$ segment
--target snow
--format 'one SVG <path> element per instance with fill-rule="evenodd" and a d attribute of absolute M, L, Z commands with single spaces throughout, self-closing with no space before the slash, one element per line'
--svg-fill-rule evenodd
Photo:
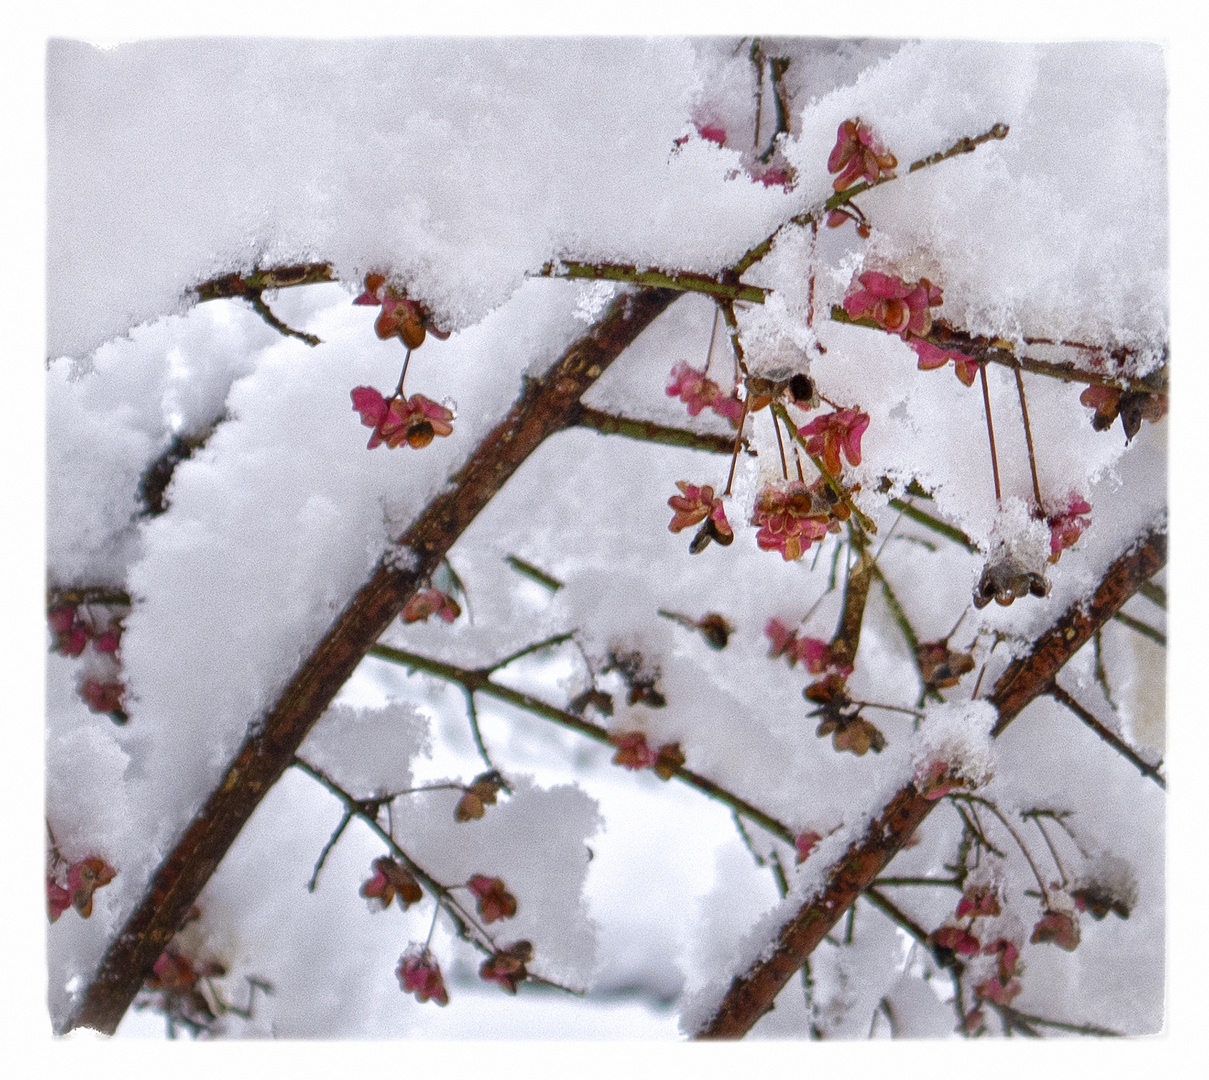
<path fill-rule="evenodd" d="M 1077 494 L 1092 505 L 1090 529 L 1052 564 L 1049 527 L 1037 517 L 1015 376 L 992 364 L 987 373 L 1004 499 L 995 503 L 981 388 L 926 370 L 897 336 L 829 320 L 858 273 L 871 269 L 943 287 L 939 316 L 1047 359 L 1088 361 L 1077 351 L 1025 346 L 1025 334 L 1132 347 L 1134 375 L 1153 365 L 1168 341 L 1164 56 L 1158 46 L 788 41 L 792 123 L 779 151 L 798 173 L 792 190 L 758 184 L 748 51 L 724 40 L 415 40 L 145 42 L 105 50 L 61 40 L 49 47 L 48 580 L 53 589 L 105 585 L 130 592 L 120 654 L 129 723 L 89 712 L 75 690 L 88 662 L 51 654 L 47 667 L 47 808 L 64 858 L 100 855 L 119 870 L 85 921 L 69 910 L 49 931 L 51 1014 L 59 1019 L 238 747 L 377 564 L 415 565 L 398 538 L 514 402 L 627 286 L 534 277 L 552 259 L 602 260 L 713 273 L 833 190 L 825 163 L 840 121 L 859 114 L 899 158 L 898 179 L 858 197 L 874 230 L 787 227 L 746 280 L 773 290 L 765 305 L 737 306 L 740 331 L 753 372 L 808 371 L 827 401 L 869 414 L 861 464 L 844 468 L 859 507 L 877 521 L 877 562 L 923 642 L 944 638 L 975 655 L 976 667 L 918 722 L 915 661 L 875 579 L 849 691 L 888 740 L 881 754 L 836 753 L 801 696 L 812 675 L 767 655 L 770 617 L 827 639 L 838 617 L 851 553 L 832 537 L 794 564 L 756 548 L 750 517 L 757 490 L 782 476 L 769 410 L 753 413 L 725 507 L 736 540 L 689 557 L 687 536 L 667 531 L 676 480 L 726 487 L 726 457 L 574 429 L 552 436 L 476 518 L 449 554 L 463 617 L 390 627 L 383 642 L 470 670 L 571 630 L 575 639 L 505 667 L 494 678 L 561 708 L 591 685 L 614 696 L 607 728 L 682 746 L 687 766 L 820 843 L 800 867 L 786 842 L 747 822 L 757 862 L 737 837 L 728 809 L 681 785 L 609 765 L 612 750 L 479 692 L 482 738 L 513 789 L 479 821 L 455 823 L 456 790 L 402 796 L 391 809 L 398 842 L 440 881 L 499 875 L 520 903 L 499 941 L 532 940 L 535 972 L 589 993 L 583 1005 L 524 987 L 515 1003 L 476 978 L 480 958 L 439 919 L 431 942 L 453 999 L 444 1011 L 399 993 L 396 957 L 428 934 L 433 902 L 371 915 L 357 893 L 383 843 L 357 822 L 333 849 L 313 894 L 305 887 L 342 809 L 314 780 L 288 769 L 209 883 L 181 943 L 227 964 L 226 988 L 242 1002 L 248 976 L 274 984 L 249 1021 L 225 1017 L 228 1035 L 296 1037 L 436 1037 L 467 1033 L 691 1032 L 918 764 L 940 756 L 1008 814 L 1040 805 L 1069 811 L 1093 863 L 1130 866 L 1138 899 L 1130 920 L 1082 921 L 1080 950 L 1028 945 L 1021 1009 L 1148 1033 L 1163 1018 L 1163 794 L 1054 702 L 1034 704 L 991 746 L 992 708 L 970 698 L 984 663 L 983 689 L 1147 527 L 1166 518 L 1166 422 L 1094 432 L 1077 383 L 1024 375 L 1043 511 L 1053 514 Z M 437 783 L 469 784 L 482 769 L 460 687 L 369 658 L 310 736 L 301 754 L 359 797 Z M 813 1017 L 829 1037 L 864 1038 L 884 998 L 913 1035 L 948 1036 L 956 1017 L 931 989 L 948 981 L 931 963 L 905 964 L 894 924 L 861 903 L 851 945 L 819 947 Z M 385 272 L 454 336 L 428 339 L 410 358 L 406 387 L 454 409 L 453 434 L 424 448 L 370 449 L 349 390 L 395 385 L 405 351 L 373 334 L 376 310 L 351 304 L 367 271 Z M 671 306 L 584 396 L 590 407 L 682 428 L 685 406 L 663 392 L 675 363 L 704 364 L 715 313 L 708 299 L 690 293 Z M 1114 703 L 1081 653 L 1063 683 L 1125 737 L 1161 747 L 1161 671 L 1130 630 L 1115 622 L 1103 631 Z M 276 316 L 323 344 L 278 335 L 241 300 L 193 304 L 189 290 L 219 274 L 302 261 L 328 261 L 338 282 L 265 294 Z M 987 559 L 1005 555 L 1046 578 L 1050 594 L 973 611 L 970 599 Z M 935 875 L 954 856 L 962 824 L 940 807 L 890 872 Z M 206 438 L 175 470 L 160 515 L 140 501 L 140 479 L 178 436 Z M 1035 917 L 1028 866 L 1001 831 L 1004 891 L 1026 937 Z M 914 478 L 933 496 L 914 505 L 966 531 L 977 556 L 887 506 Z M 638 651 L 668 704 L 632 703 L 608 656 Z M 911 175 L 907 164 L 1001 121 L 1009 137 Z M 724 652 L 657 612 L 718 613 L 735 627 Z M 953 911 L 952 890 L 911 889 L 898 898 L 931 931 Z M 757 1035 L 802 1037 L 810 1022 L 800 1001 L 760 1023 Z M 720 325 L 709 374 L 728 391 L 735 366 Z M 511 570 L 512 554 L 564 583 L 554 593 Z M 790 876 L 783 901 L 767 864 L 775 851 Z M 729 436 L 729 423 L 707 412 L 693 428 Z M 771 134 L 772 90 L 765 80 L 760 142 Z M 1067 843 L 1068 874 L 1084 873 L 1084 855 Z M 146 1032 L 148 1015 L 131 1013 L 122 1034 Z M 697 134 L 707 124 L 727 129 L 724 147 Z M 1036 827 L 1017 824 L 1047 859 Z M 1153 604 L 1135 616 L 1164 626 Z"/>

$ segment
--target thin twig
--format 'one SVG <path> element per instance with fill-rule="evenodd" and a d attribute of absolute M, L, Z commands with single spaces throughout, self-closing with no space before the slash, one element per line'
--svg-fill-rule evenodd
<path fill-rule="evenodd" d="M 1020 369 L 1016 368 L 1014 372 L 1022 415 L 1034 494 L 1038 514 L 1045 517 L 1045 510 L 1040 490 L 1033 443 L 1023 380 Z"/>
<path fill-rule="evenodd" d="M 322 343 L 318 336 L 293 329 L 277 317 L 263 300 L 261 292 L 257 291 L 250 291 L 245 297 L 250 303 L 254 311 L 270 326 L 286 336 L 298 338 L 311 347 L 315 347 Z"/>
<path fill-rule="evenodd" d="M 504 560 L 517 572 L 551 591 L 556 592 L 563 587 L 563 583 L 531 564 L 514 555 L 507 555 Z"/>
<path fill-rule="evenodd" d="M 1138 590 L 1140 594 L 1164 610 L 1167 608 L 1167 598 L 1166 591 L 1161 587 L 1152 582 L 1147 582 Z"/>
<path fill-rule="evenodd" d="M 1094 667 L 1094 676 L 1103 691 L 1106 700 L 1114 712 L 1118 712 L 1118 707 L 1113 698 L 1106 668 L 1103 661 L 1102 631 L 1098 629 L 1093 637 Z"/>
<path fill-rule="evenodd" d="M 961 892 L 964 887 L 963 882 L 956 879 L 948 879 L 924 877 L 904 877 L 882 876 L 875 879 L 872 885 L 876 887 L 897 886 L 925 886 L 954 888 Z"/>
<path fill-rule="evenodd" d="M 607 435 L 615 434 L 636 440 L 721 454 L 732 453 L 733 440 L 731 436 L 705 433 L 612 414 L 582 405 L 572 409 L 571 423 L 576 426 L 586 427 Z M 755 452 L 744 439 L 744 450 L 753 457 Z"/>
<path fill-rule="evenodd" d="M 486 670 L 493 673 L 502 669 L 520 658 L 565 642 L 575 637 L 576 630 L 558 634 L 526 646 L 518 650 L 493 664 Z"/>
<path fill-rule="evenodd" d="M 1049 695 L 1065 706 L 1101 738 L 1105 742 L 1138 768 L 1142 774 L 1150 778 L 1166 791 L 1165 778 L 1158 772 L 1158 766 L 1149 764 L 1130 747 L 1067 692 L 1055 681 L 1048 690 Z"/>
<path fill-rule="evenodd" d="M 1124 1037 L 1121 1032 L 1090 1024 L 1082 1025 L 1053 1020 L 1022 1012 L 1010 1006 L 987 1001 L 998 1012 L 1005 1025 L 1010 1024 L 1018 1027 L 1023 1033 L 1038 1037 L 1038 1033 L 1028 1031 L 1027 1027 L 1034 1025 L 1051 1028 L 1077 1034 L 1101 1037 Z"/>
<path fill-rule="evenodd" d="M 314 893 L 316 887 L 319 874 L 324 865 L 329 854 L 352 819 L 352 812 L 346 807 L 339 823 L 322 850 L 314 868 L 312 876 L 307 886 L 308 892 Z"/>
<path fill-rule="evenodd" d="M 981 363 L 979 368 L 986 421 L 993 471 L 995 494 L 997 502 L 1001 501 L 1001 492 L 996 449 L 986 371 L 986 363 Z"/>
<path fill-rule="evenodd" d="M 770 413 L 773 423 L 782 467 L 783 479 L 788 480 L 789 477 L 786 456 L 780 430 L 779 422 L 775 411 L 770 409 Z"/>
<path fill-rule="evenodd" d="M 1151 626 L 1123 612 L 1118 612 L 1114 615 L 1114 619 L 1165 648 L 1167 644 L 1167 639 L 1165 634 Z"/>

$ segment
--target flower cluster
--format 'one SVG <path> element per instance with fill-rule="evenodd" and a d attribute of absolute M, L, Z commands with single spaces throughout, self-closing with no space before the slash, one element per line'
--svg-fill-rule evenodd
<path fill-rule="evenodd" d="M 382 310 L 375 323 L 375 330 L 379 338 L 386 340 L 392 337 L 398 337 L 408 349 L 416 349 L 422 345 L 428 332 L 441 339 L 449 338 L 449 333 L 440 331 L 431 325 L 426 310 L 417 302 L 407 299 L 386 283 L 384 275 L 372 273 L 365 277 L 365 291 L 354 300 L 355 305 L 380 306 Z"/>
<path fill-rule="evenodd" d="M 948 361 L 953 360 L 956 377 L 966 386 L 972 386 L 979 369 L 978 363 L 965 353 L 957 350 L 943 348 L 921 338 L 915 338 L 908 341 L 908 346 L 918 354 L 918 370 L 931 370 L 943 367 Z"/>
<path fill-rule="evenodd" d="M 1092 509 L 1091 505 L 1074 493 L 1069 496 L 1067 507 L 1060 513 L 1052 515 L 1046 520 L 1050 530 L 1050 540 L 1051 552 L 1048 562 L 1057 563 L 1062 551 L 1073 546 L 1082 534 L 1091 524 L 1090 518 L 1086 517 Z"/>
<path fill-rule="evenodd" d="M 857 118 L 842 121 L 837 131 L 837 141 L 829 156 L 827 165 L 829 173 L 838 173 L 833 183 L 835 192 L 845 191 L 860 182 L 873 184 L 884 177 L 888 178 L 897 165 L 896 157 L 887 151 L 873 133 L 869 126 Z M 842 220 L 833 222 L 829 215 L 828 225 L 842 224 Z"/>
<path fill-rule="evenodd" d="M 834 672 L 804 688 L 803 697 L 818 706 L 809 716 L 822 715 L 822 720 L 815 731 L 818 737 L 832 735 L 833 747 L 836 752 L 848 751 L 861 757 L 871 749 L 878 754 L 886 747 L 885 737 L 875 725 L 860 715 L 861 706 L 853 704 L 847 692 L 845 676 Z"/>
<path fill-rule="evenodd" d="M 379 857 L 372 862 L 373 876 L 361 886 L 360 894 L 369 900 L 371 910 L 386 910 L 396 898 L 403 911 L 422 899 L 423 893 L 420 884 L 406 867 L 389 857 Z"/>
<path fill-rule="evenodd" d="M 476 898 L 478 912 L 484 923 L 488 924 L 506 918 L 511 918 L 516 914 L 518 907 L 517 899 L 508 892 L 502 879 L 488 877 L 484 875 L 476 875 L 471 877 L 467 883 L 467 887 Z"/>
<path fill-rule="evenodd" d="M 401 988 L 405 992 L 414 994 L 418 1002 L 422 1003 L 432 1000 L 441 1006 L 448 1005 L 449 998 L 439 966 L 426 947 L 419 950 L 413 949 L 401 956 L 396 972 Z"/>
<path fill-rule="evenodd" d="M 861 439 L 870 422 L 870 417 L 865 413 L 852 409 L 841 409 L 817 418 L 799 429 L 799 435 L 805 439 L 807 451 L 817 457 L 821 457 L 832 476 L 837 476 L 841 469 L 841 452 L 853 466 L 861 464 Z"/>
<path fill-rule="evenodd" d="M 89 918 L 92 912 L 94 892 L 112 881 L 118 872 L 101 857 L 91 856 L 70 865 L 67 871 L 65 888 L 51 873 L 47 877 L 47 890 L 49 921 L 53 924 L 70 907 L 74 907 L 82 918 Z"/>
<path fill-rule="evenodd" d="M 725 547 L 733 542 L 734 534 L 726 517 L 722 499 L 714 495 L 714 489 L 710 485 L 696 486 L 680 480 L 676 485 L 682 494 L 668 498 L 668 506 L 675 511 L 673 518 L 669 525 L 669 532 L 678 533 L 688 527 L 703 523 L 690 545 L 690 552 L 696 554 L 703 550 L 713 540 Z"/>
<path fill-rule="evenodd" d="M 830 532 L 839 530 L 839 522 L 848 516 L 847 508 L 836 500 L 821 477 L 812 486 L 797 480 L 782 486 L 766 485 L 757 495 L 751 524 L 758 526 L 757 545 L 763 550 L 778 550 L 785 561 L 797 560 L 816 541 L 820 541 Z"/>
<path fill-rule="evenodd" d="M 352 389 L 351 394 L 354 409 L 360 413 L 363 425 L 374 429 L 367 446 L 371 450 L 384 443 L 389 447 L 395 448 L 405 444 L 418 449 L 430 444 L 436 436 L 446 437 L 452 433 L 453 412 L 419 393 L 408 399 L 396 395 L 387 400 L 375 388 L 362 386 Z"/>
<path fill-rule="evenodd" d="M 837 660 L 826 641 L 809 637 L 798 637 L 796 631 L 789 628 L 774 616 L 768 622 L 765 628 L 765 634 L 771 641 L 769 658 L 774 659 L 784 656 L 792 669 L 800 660 L 811 674 L 818 675 L 828 671 L 834 671 L 844 676 L 852 674 L 852 665 Z"/>
<path fill-rule="evenodd" d="M 413 594 L 404 606 L 401 614 L 404 622 L 408 624 L 426 620 L 435 613 L 443 622 L 452 623 L 461 615 L 461 609 L 454 599 L 445 593 L 434 588 L 429 588 Z"/>
<path fill-rule="evenodd" d="M 690 416 L 695 417 L 708 407 L 718 415 L 726 418 L 737 429 L 743 410 L 743 404 L 732 391 L 729 395 L 724 394 L 719 384 L 708 378 L 704 369 L 699 371 L 682 361 L 676 364 L 671 371 L 671 380 L 666 389 L 667 396 L 677 397 L 686 404 Z"/>
<path fill-rule="evenodd" d="M 914 283 L 905 282 L 900 278 L 874 271 L 868 271 L 859 276 L 860 288 L 844 297 L 843 306 L 849 317 L 854 319 L 869 318 L 888 333 L 899 334 L 905 342 L 912 335 L 920 337 L 927 335 L 932 327 L 931 307 L 943 304 L 943 291 L 926 278 Z"/>

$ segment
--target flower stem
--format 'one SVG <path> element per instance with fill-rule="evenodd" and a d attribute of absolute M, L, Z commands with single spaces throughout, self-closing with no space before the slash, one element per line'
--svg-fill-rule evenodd
<path fill-rule="evenodd" d="M 979 366 L 985 413 L 993 471 L 995 494 L 997 502 L 1001 501 L 1001 491 L 997 457 L 986 372 L 986 362 L 979 364 Z"/>
<path fill-rule="evenodd" d="M 1038 514 L 1044 518 L 1045 511 L 1040 491 L 1032 436 L 1021 369 L 1017 368 L 1014 371 L 1022 415 L 1034 494 Z"/>

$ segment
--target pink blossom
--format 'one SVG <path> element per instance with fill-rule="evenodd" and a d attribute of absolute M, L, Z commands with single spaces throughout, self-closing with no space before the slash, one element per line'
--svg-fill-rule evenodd
<path fill-rule="evenodd" d="M 1022 984 L 1017 980 L 1011 980 L 1006 984 L 993 977 L 975 986 L 974 993 L 980 1000 L 989 1001 L 1005 1006 L 1009 1005 L 1022 990 Z"/>
<path fill-rule="evenodd" d="M 843 303 L 846 313 L 853 319 L 868 317 L 887 332 L 900 334 L 905 341 L 909 335 L 924 336 L 931 330 L 932 322 L 930 308 L 943 304 L 942 290 L 925 278 L 916 283 L 907 283 L 900 278 L 873 271 L 860 274 L 859 281 L 862 287 L 846 296 Z"/>
<path fill-rule="evenodd" d="M 515 897 L 507 891 L 503 880 L 475 874 L 466 884 L 478 901 L 478 912 L 486 925 L 504 918 L 510 918 L 516 914 L 518 905 Z"/>
<path fill-rule="evenodd" d="M 387 284 L 384 275 L 371 273 L 365 277 L 365 291 L 353 301 L 358 305 L 381 306 L 382 310 L 375 323 L 375 331 L 378 337 L 384 340 L 398 336 L 408 349 L 418 348 L 423 344 L 427 332 L 431 331 L 438 338 L 447 339 L 450 333 L 438 331 L 428 324 L 427 311 L 418 303 L 403 297 Z"/>
<path fill-rule="evenodd" d="M 113 626 L 94 638 L 94 647 L 98 652 L 107 653 L 116 653 L 120 644 L 121 630 L 120 626 Z"/>
<path fill-rule="evenodd" d="M 1018 972 L 1019 949 L 1016 944 L 1007 938 L 1001 937 L 984 947 L 982 955 L 998 955 L 998 976 L 1000 982 L 1006 984 Z"/>
<path fill-rule="evenodd" d="M 447 623 L 453 623 L 461 613 L 460 607 L 453 598 L 439 590 L 430 588 L 416 593 L 407 601 L 402 611 L 402 617 L 405 623 L 412 623 L 426 620 L 434 614 Z"/>
<path fill-rule="evenodd" d="M 833 184 L 835 192 L 844 191 L 862 180 L 871 184 L 883 176 L 887 176 L 898 165 L 895 156 L 887 152 L 868 126 L 857 117 L 842 122 L 837 131 L 837 141 L 828 158 L 828 172 L 839 173 Z"/>
<path fill-rule="evenodd" d="M 816 541 L 823 539 L 828 533 L 830 511 L 818 506 L 809 487 L 804 482 L 792 481 L 784 489 L 768 485 L 758 493 L 751 523 L 760 527 L 756 539 L 761 550 L 779 550 L 785 562 L 796 560 Z"/>
<path fill-rule="evenodd" d="M 724 395 L 720 386 L 706 376 L 704 369 L 698 370 L 681 361 L 674 366 L 670 374 L 672 378 L 666 389 L 667 396 L 679 397 L 686 405 L 690 416 L 696 417 L 704 408 L 711 408 L 719 415 L 729 420 L 733 426 L 737 427 L 742 414 L 743 405 L 734 394 Z"/>
<path fill-rule="evenodd" d="M 714 142 L 720 146 L 724 144 L 726 139 L 726 131 L 719 124 L 712 124 L 697 125 L 697 132 L 702 139 L 709 141 Z"/>
<path fill-rule="evenodd" d="M 769 654 L 769 659 L 775 659 L 785 654 L 792 668 L 797 659 L 796 652 L 796 644 L 797 640 L 796 631 L 790 629 L 777 618 L 773 616 L 765 626 L 765 635 L 773 642 Z"/>
<path fill-rule="evenodd" d="M 618 748 L 611 762 L 633 770 L 637 770 L 654 766 L 658 758 L 657 753 L 649 747 L 644 732 L 613 733 L 609 735 L 609 743 Z"/>
<path fill-rule="evenodd" d="M 955 912 L 956 918 L 960 919 L 968 916 L 977 917 L 988 917 L 997 916 L 1002 912 L 998 897 L 994 888 L 989 886 L 970 886 L 964 892 Z"/>
<path fill-rule="evenodd" d="M 421 900 L 423 895 L 421 887 L 413 875 L 403 865 L 388 857 L 379 857 L 372 862 L 373 876 L 361 886 L 360 894 L 371 901 L 371 906 L 375 902 L 380 910 L 386 910 L 397 897 L 401 909 L 406 910 L 412 904 Z"/>
<path fill-rule="evenodd" d="M 922 338 L 912 338 L 907 344 L 919 356 L 918 365 L 919 370 L 930 370 L 943 367 L 949 360 L 953 361 L 956 375 L 964 385 L 971 386 L 977 375 L 979 365 L 971 357 L 960 351 L 944 349 Z"/>
<path fill-rule="evenodd" d="M 1068 506 L 1061 513 L 1050 516 L 1047 520 L 1051 535 L 1051 553 L 1048 561 L 1055 564 L 1059 559 L 1062 551 L 1073 546 L 1082 534 L 1091 524 L 1090 518 L 1082 515 L 1088 514 L 1093 507 L 1076 494 L 1072 493 L 1068 498 Z"/>
<path fill-rule="evenodd" d="M 821 834 L 812 830 L 808 830 L 795 837 L 796 859 L 797 864 L 804 862 L 822 839 Z"/>
<path fill-rule="evenodd" d="M 921 771 L 917 770 L 915 785 L 927 801 L 936 801 L 952 791 L 966 786 L 965 781 L 950 770 L 949 763 L 941 761 L 933 761 Z"/>
<path fill-rule="evenodd" d="M 725 544 L 733 540 L 733 531 L 729 525 L 721 498 L 716 497 L 711 485 L 696 486 L 679 480 L 676 485 L 683 495 L 669 497 L 668 506 L 676 512 L 668 528 L 674 534 L 708 519 L 717 534 L 713 538 Z"/>
<path fill-rule="evenodd" d="M 936 948 L 953 952 L 960 956 L 965 956 L 969 957 L 978 955 L 981 950 L 981 944 L 976 937 L 960 927 L 951 925 L 941 927 L 931 935 L 932 944 Z"/>
<path fill-rule="evenodd" d="M 773 643 L 768 657 L 773 659 L 784 655 L 792 668 L 800 660 L 811 674 L 817 675 L 831 669 L 846 675 L 851 674 L 852 666 L 835 663 L 829 644 L 823 640 L 810 637 L 800 637 L 774 617 L 766 625 L 765 634 Z"/>
<path fill-rule="evenodd" d="M 852 409 L 842 409 L 817 418 L 798 430 L 805 439 L 808 452 L 821 457 L 832 476 L 838 475 L 841 468 L 841 450 L 853 466 L 861 464 L 861 439 L 871 420 L 868 415 Z"/>
<path fill-rule="evenodd" d="M 396 972 L 397 977 L 404 992 L 413 993 L 419 1003 L 423 1003 L 433 999 L 440 1006 L 446 1006 L 449 1000 L 440 968 L 426 948 L 419 952 L 411 952 L 401 956 Z"/>
<path fill-rule="evenodd" d="M 417 394 L 408 399 L 393 397 L 387 400 L 373 387 L 357 387 L 350 391 L 354 409 L 360 413 L 363 425 L 375 429 L 367 445 L 370 450 L 384 443 L 393 448 L 406 444 L 418 449 L 428 445 L 435 436 L 449 436 L 452 432 L 453 412 L 422 395 Z"/>

